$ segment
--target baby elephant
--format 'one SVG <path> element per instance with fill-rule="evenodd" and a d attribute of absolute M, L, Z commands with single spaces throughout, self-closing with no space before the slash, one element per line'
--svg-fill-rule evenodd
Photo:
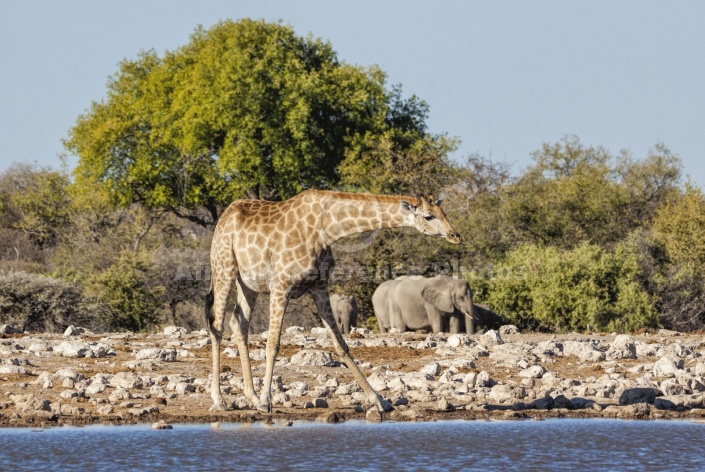
<path fill-rule="evenodd" d="M 358 309 L 356 301 L 353 296 L 341 296 L 333 293 L 330 298 L 331 307 L 337 324 L 343 334 L 350 334 L 350 329 L 355 326 L 358 313 Z"/>

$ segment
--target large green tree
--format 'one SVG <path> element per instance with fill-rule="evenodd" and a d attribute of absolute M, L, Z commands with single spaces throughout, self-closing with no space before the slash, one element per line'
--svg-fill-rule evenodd
<path fill-rule="evenodd" d="M 125 60 L 108 84 L 107 97 L 78 118 L 65 144 L 68 150 L 79 157 L 75 178 L 77 186 L 102 184 L 114 203 L 126 206 L 135 202 L 154 209 L 167 209 L 208 225 L 232 199 L 244 196 L 272 199 L 287 198 L 306 188 L 336 186 L 339 182 L 339 166 L 344 159 L 356 160 L 378 136 L 394 139 L 397 147 L 411 147 L 425 136 L 426 106 L 416 98 L 402 100 L 398 88 L 385 88 L 386 75 L 376 67 L 364 68 L 341 62 L 329 43 L 316 38 L 297 36 L 291 27 L 256 20 L 224 21 L 208 29 L 198 28 L 185 46 L 159 57 L 154 51 L 142 52 L 136 60 Z"/>

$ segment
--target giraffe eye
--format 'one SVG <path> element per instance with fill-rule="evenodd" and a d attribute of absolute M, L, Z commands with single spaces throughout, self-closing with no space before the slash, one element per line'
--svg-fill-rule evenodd
<path fill-rule="evenodd" d="M 423 218 L 427 221 L 431 221 L 436 218 L 432 215 L 423 216 L 425 217 Z"/>

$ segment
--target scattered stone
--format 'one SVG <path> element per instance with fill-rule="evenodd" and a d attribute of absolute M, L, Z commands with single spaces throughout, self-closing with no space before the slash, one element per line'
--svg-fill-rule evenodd
<path fill-rule="evenodd" d="M 96 409 L 97 413 L 101 415 L 111 415 L 114 411 L 114 407 L 111 405 L 102 405 Z"/>
<path fill-rule="evenodd" d="M 334 361 L 330 352 L 317 350 L 303 349 L 291 357 L 290 362 L 292 365 L 303 366 L 336 366 L 338 363 Z"/>
<path fill-rule="evenodd" d="M 613 342 L 605 354 L 607 360 L 630 359 L 637 359 L 637 352 L 635 343 L 631 336 L 624 334 L 615 337 Z"/>
<path fill-rule="evenodd" d="M 187 334 L 188 330 L 186 328 L 175 326 L 168 326 L 164 328 L 163 333 L 164 335 L 173 336 L 179 336 Z"/>
<path fill-rule="evenodd" d="M 110 385 L 114 387 L 120 387 L 126 389 L 142 388 L 143 384 L 143 380 L 136 374 L 132 372 L 119 372 L 110 379 Z"/>
<path fill-rule="evenodd" d="M 322 398 L 316 398 L 314 401 L 314 407 L 317 408 L 328 408 L 328 404 L 326 400 Z"/>
<path fill-rule="evenodd" d="M 437 362 L 433 362 L 424 366 L 420 371 L 423 374 L 434 376 L 434 377 L 440 374 L 441 370 L 441 365 Z"/>
<path fill-rule="evenodd" d="M 658 335 L 660 336 L 664 336 L 673 337 L 680 336 L 681 334 L 680 332 L 667 329 L 659 329 L 658 331 Z"/>
<path fill-rule="evenodd" d="M 631 405 L 626 406 L 619 412 L 617 416 L 621 418 L 627 418 L 644 419 L 649 417 L 651 410 L 651 405 L 644 403 L 636 403 Z"/>
<path fill-rule="evenodd" d="M 64 331 L 64 336 L 77 336 L 86 333 L 86 329 L 80 327 L 76 327 L 72 325 L 71 325 Z"/>
<path fill-rule="evenodd" d="M 502 335 L 510 335 L 519 334 L 519 330 L 516 325 L 511 324 L 509 325 L 504 325 L 499 328 L 499 334 Z"/>
<path fill-rule="evenodd" d="M 519 376 L 524 378 L 528 378 L 539 379 L 543 376 L 546 371 L 541 365 L 534 365 L 523 370 L 519 372 Z"/>
<path fill-rule="evenodd" d="M 383 421 L 383 414 L 375 407 L 373 407 L 368 410 L 367 409 L 366 417 L 366 421 L 372 423 L 379 423 Z"/>
<path fill-rule="evenodd" d="M 340 418 L 336 412 L 332 411 L 323 414 L 317 417 L 316 420 L 317 422 L 326 423 L 338 423 L 340 422 Z"/>
<path fill-rule="evenodd" d="M 563 344 L 563 351 L 564 355 L 573 355 L 579 358 L 580 360 L 588 362 L 599 362 L 606 359 L 606 353 L 594 346 L 591 342 L 571 341 L 565 341 Z"/>
<path fill-rule="evenodd" d="M 0 324 L 0 334 L 10 335 L 11 334 L 21 334 L 23 331 L 20 329 L 15 327 L 15 326 L 7 324 Z"/>
<path fill-rule="evenodd" d="M 451 411 L 455 410 L 455 407 L 444 397 L 443 397 L 438 401 L 437 406 L 437 410 L 440 411 Z"/>
<path fill-rule="evenodd" d="M 176 361 L 177 355 L 177 351 L 173 349 L 148 348 L 137 351 L 135 354 L 136 359 L 139 360 L 154 359 L 163 362 L 172 362 Z"/>
<path fill-rule="evenodd" d="M 452 347 L 456 347 L 468 345 L 472 343 L 472 341 L 467 335 L 463 334 L 452 334 L 447 341 L 448 346 Z"/>
<path fill-rule="evenodd" d="M 79 341 L 64 341 L 54 348 L 54 353 L 64 357 L 71 358 L 75 358 L 92 357 L 92 351 L 87 343 Z"/>
<path fill-rule="evenodd" d="M 623 391 L 619 398 L 619 405 L 630 405 L 640 403 L 646 403 L 653 404 L 658 396 L 663 394 L 656 388 L 643 388 L 630 388 Z"/>
<path fill-rule="evenodd" d="M 231 347 L 230 347 L 223 349 L 223 354 L 225 357 L 232 358 L 239 357 L 239 350 Z"/>
<path fill-rule="evenodd" d="M 152 424 L 152 429 L 155 430 L 164 430 L 173 429 L 173 427 L 171 424 L 167 423 L 163 420 L 158 421 Z"/>
<path fill-rule="evenodd" d="M 671 356 L 664 356 L 656 362 L 653 368 L 653 374 L 658 377 L 675 377 L 679 371 L 683 369 L 683 359 L 676 359 Z"/>
<path fill-rule="evenodd" d="M 504 344 L 504 342 L 498 332 L 494 330 L 488 330 L 483 336 L 483 338 L 493 344 L 495 344 L 499 345 Z"/>

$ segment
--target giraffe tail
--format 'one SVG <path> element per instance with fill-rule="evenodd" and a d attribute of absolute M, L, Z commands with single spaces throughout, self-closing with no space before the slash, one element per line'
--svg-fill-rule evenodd
<path fill-rule="evenodd" d="M 212 310 L 214 302 L 214 291 L 213 284 L 211 283 L 209 291 L 204 297 L 205 305 L 205 320 L 209 331 L 213 334 L 213 329 L 212 324 L 214 320 L 212 313 Z"/>

